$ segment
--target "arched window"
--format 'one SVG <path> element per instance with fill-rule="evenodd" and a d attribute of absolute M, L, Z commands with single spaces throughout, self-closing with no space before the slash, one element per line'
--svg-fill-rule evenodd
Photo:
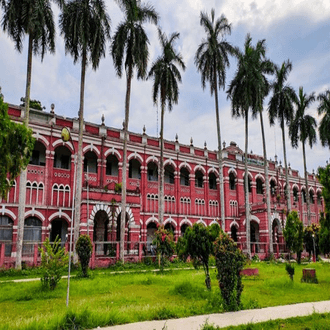
<path fill-rule="evenodd" d="M 189 171 L 184 167 L 182 167 L 180 171 L 180 185 L 184 186 L 188 186 L 190 185 L 189 178 Z"/>
<path fill-rule="evenodd" d="M 256 190 L 257 194 L 263 194 L 263 183 L 261 179 L 259 178 L 257 178 L 256 181 Z"/>
<path fill-rule="evenodd" d="M 66 169 L 70 169 L 70 165 L 71 153 L 69 149 L 67 147 L 63 146 L 60 146 L 55 149 L 54 162 L 54 168 Z"/>
<path fill-rule="evenodd" d="M 314 194 L 313 190 L 310 190 L 309 193 L 310 203 L 313 204 L 315 203 L 314 198 Z"/>
<path fill-rule="evenodd" d="M 106 160 L 106 175 L 117 176 L 118 176 L 118 161 L 117 157 L 113 155 L 109 155 Z"/>
<path fill-rule="evenodd" d="M 174 168 L 170 165 L 166 165 L 164 171 L 164 177 L 165 183 L 175 184 L 174 183 Z"/>
<path fill-rule="evenodd" d="M 7 216 L 1 216 L 0 214 L 0 243 L 5 243 L 5 254 L 6 256 L 10 256 L 12 247 L 13 224 L 13 221 Z"/>
<path fill-rule="evenodd" d="M 298 202 L 299 200 L 298 188 L 296 187 L 294 187 L 293 190 L 293 198 L 294 202 Z"/>
<path fill-rule="evenodd" d="M 93 173 L 97 173 L 97 158 L 96 154 L 92 151 L 88 151 L 84 156 L 84 172 Z"/>
<path fill-rule="evenodd" d="M 202 188 L 203 186 L 203 173 L 201 171 L 197 170 L 195 173 L 195 187 L 197 187 Z"/>
<path fill-rule="evenodd" d="M 149 162 L 147 166 L 147 170 L 148 176 L 147 174 L 148 181 L 158 181 L 158 167 L 156 163 L 153 162 Z"/>
<path fill-rule="evenodd" d="M 272 196 L 275 196 L 276 192 L 276 182 L 273 180 L 271 180 L 270 183 L 270 191 Z"/>
<path fill-rule="evenodd" d="M 34 147 L 34 151 L 33 149 L 32 155 L 30 159 L 30 164 L 33 165 L 45 166 L 46 162 L 46 158 L 45 153 L 46 155 L 46 149 L 45 147 L 40 141 L 36 141 Z"/>
<path fill-rule="evenodd" d="M 136 159 L 131 159 L 129 162 L 129 178 L 137 179 L 141 179 L 141 167 L 139 161 Z"/>
<path fill-rule="evenodd" d="M 322 205 L 322 197 L 320 192 L 318 192 L 317 195 L 317 203 L 318 205 Z"/>
<path fill-rule="evenodd" d="M 236 190 L 236 178 L 234 174 L 235 173 L 230 173 L 229 176 L 229 189 L 232 190 Z"/>
<path fill-rule="evenodd" d="M 252 181 L 249 175 L 248 178 L 248 190 L 250 194 L 252 191 Z M 245 191 L 245 175 L 244 178 L 244 182 L 243 180 L 244 188 L 244 193 Z"/>
<path fill-rule="evenodd" d="M 301 193 L 302 195 L 302 202 L 305 203 L 306 203 L 306 193 L 305 189 L 302 189 Z"/>
<path fill-rule="evenodd" d="M 209 175 L 209 189 L 216 190 L 217 188 L 216 181 L 216 177 L 214 173 L 212 171 Z"/>

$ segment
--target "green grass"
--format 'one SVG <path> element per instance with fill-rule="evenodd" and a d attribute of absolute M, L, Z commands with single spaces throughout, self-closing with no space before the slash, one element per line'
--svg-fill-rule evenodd
<path fill-rule="evenodd" d="M 275 320 L 259 323 L 253 324 L 251 323 L 246 325 L 234 326 L 223 328 L 216 327 L 210 324 L 206 324 L 200 329 L 203 330 L 265 330 L 277 330 L 281 329 L 290 330 L 328 330 L 330 327 L 330 313 L 322 314 L 317 314 L 313 314 L 308 316 L 291 318 L 283 320 L 284 319 Z"/>
<path fill-rule="evenodd" d="M 132 273 L 115 275 L 110 273 L 111 269 L 92 271 L 89 279 L 72 278 L 70 292 L 70 310 L 66 308 L 65 302 L 66 296 L 66 280 L 62 279 L 55 291 L 42 291 L 40 282 L 14 283 L 0 283 L 0 329 L 83 329 L 109 325 L 135 322 L 156 319 L 180 318 L 193 315 L 223 312 L 215 269 L 211 269 L 212 289 L 211 293 L 207 291 L 204 284 L 205 277 L 203 271 L 189 270 L 172 270 L 162 273 Z M 259 268 L 260 275 L 255 278 L 243 278 L 244 289 L 242 296 L 243 309 L 281 305 L 301 302 L 330 300 L 330 264 L 313 264 L 320 284 L 309 284 L 300 282 L 303 266 L 296 265 L 294 281 L 290 281 L 284 265 L 257 263 L 250 266 Z"/>

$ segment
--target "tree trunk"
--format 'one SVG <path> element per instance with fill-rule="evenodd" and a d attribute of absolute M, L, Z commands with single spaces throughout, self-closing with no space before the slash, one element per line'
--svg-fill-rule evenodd
<path fill-rule="evenodd" d="M 74 244 L 73 248 L 74 254 L 74 262 L 76 263 L 78 260 L 77 254 L 75 250 L 75 247 L 80 234 L 81 207 L 82 191 L 83 169 L 83 136 L 84 114 L 84 95 L 85 83 L 86 63 L 87 59 L 86 54 L 86 49 L 84 49 L 82 54 L 81 73 L 80 97 L 79 118 L 78 148 L 77 157 L 76 172 L 77 170 L 76 179 L 76 184 L 75 207 L 75 212 L 73 217 L 74 233 Z"/>
<path fill-rule="evenodd" d="M 304 168 L 305 186 L 306 186 L 305 191 L 306 195 L 307 209 L 307 215 L 308 225 L 311 225 L 311 218 L 310 207 L 310 203 L 308 187 L 308 176 L 306 164 L 305 146 L 305 145 L 304 141 L 302 144 L 303 154 Z"/>
<path fill-rule="evenodd" d="M 16 255 L 16 269 L 21 269 L 22 259 L 23 240 L 24 234 L 25 207 L 26 201 L 26 190 L 27 172 L 27 168 L 20 173 L 19 194 L 18 219 L 17 230 Z M 28 48 L 27 74 L 26 84 L 25 102 L 25 113 L 24 124 L 27 128 L 29 125 L 29 121 L 30 99 L 31 79 L 32 73 L 32 43 L 33 41 L 31 35 L 29 35 Z"/>
<path fill-rule="evenodd" d="M 160 139 L 160 153 L 159 172 L 160 176 L 159 181 L 159 221 L 160 225 L 163 225 L 164 219 L 164 164 L 163 166 L 164 161 L 163 156 L 164 158 L 163 152 L 164 154 L 164 143 L 163 139 L 164 133 L 164 120 L 165 104 L 166 103 L 162 102 L 161 109 L 161 118 Z"/>
<path fill-rule="evenodd" d="M 286 186 L 286 191 L 287 207 L 287 211 L 288 213 L 291 212 L 291 198 L 289 182 L 288 175 L 287 160 L 286 155 L 286 151 L 285 134 L 284 121 L 283 119 L 281 125 L 282 133 L 283 149 L 283 153 L 285 168 Z"/>
<path fill-rule="evenodd" d="M 224 191 L 223 169 L 222 152 L 221 140 L 220 121 L 219 115 L 218 98 L 217 81 L 217 77 L 215 73 L 214 83 L 215 85 L 215 97 L 216 119 L 217 128 L 218 150 L 218 155 L 219 171 L 220 189 L 220 193 L 221 215 L 221 227 L 224 232 L 225 230 L 225 220 Z"/>
<path fill-rule="evenodd" d="M 124 255 L 125 233 L 126 209 L 126 196 L 127 186 L 126 182 L 127 174 L 127 150 L 128 128 L 129 118 L 130 96 L 131 90 L 132 68 L 131 64 L 128 69 L 127 76 L 127 86 L 125 104 L 125 111 L 124 132 L 123 158 L 122 175 L 122 181 L 121 204 L 121 208 L 120 231 L 120 258 L 123 264 L 124 262 Z"/>
<path fill-rule="evenodd" d="M 250 214 L 249 195 L 248 174 L 248 168 L 247 164 L 248 154 L 248 111 L 245 111 L 245 156 L 244 154 L 245 160 L 244 159 L 245 169 L 245 175 L 244 179 L 245 189 L 245 201 L 246 221 L 246 235 L 247 253 L 251 256 L 250 235 Z"/>
<path fill-rule="evenodd" d="M 268 224 L 269 247 L 269 253 L 273 254 L 273 248 L 272 229 L 271 213 L 270 202 L 270 189 L 269 185 L 268 166 L 268 162 L 267 158 L 266 145 L 264 129 L 263 118 L 262 111 L 260 111 L 260 118 L 262 137 L 263 149 L 264 165 L 266 193 L 267 214 Z"/>

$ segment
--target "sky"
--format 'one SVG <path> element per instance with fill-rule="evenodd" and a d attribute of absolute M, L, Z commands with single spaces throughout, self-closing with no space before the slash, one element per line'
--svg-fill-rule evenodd
<path fill-rule="evenodd" d="M 253 46 L 259 41 L 265 39 L 267 48 L 266 57 L 278 65 L 289 59 L 294 67 L 288 77 L 288 83 L 297 91 L 302 85 L 306 94 L 314 92 L 316 96 L 330 88 L 330 0 L 276 0 L 272 1 L 260 0 L 251 1 L 239 0 L 171 0 L 161 1 L 151 0 L 147 2 L 153 6 L 160 16 L 159 26 L 168 35 L 174 32 L 180 32 L 180 37 L 174 45 L 182 55 L 187 69 L 182 74 L 182 82 L 179 86 L 179 101 L 170 112 L 166 111 L 165 118 L 164 139 L 174 141 L 176 133 L 180 143 L 189 145 L 192 137 L 194 146 L 203 148 L 206 141 L 208 149 L 217 150 L 217 140 L 214 97 L 210 93 L 209 85 L 203 90 L 201 84 L 201 79 L 194 63 L 195 52 L 205 36 L 204 30 L 200 25 L 200 11 L 209 13 L 213 7 L 217 18 L 224 14 L 231 25 L 231 34 L 225 37 L 228 42 L 242 50 L 247 33 L 251 34 Z M 55 103 L 55 114 L 72 118 L 78 117 L 81 63 L 74 64 L 72 57 L 65 53 L 64 42 L 58 27 L 59 8 L 52 4 L 57 29 L 56 36 L 56 55 L 47 53 L 41 63 L 40 57 L 33 57 L 31 98 L 39 100 L 49 113 L 51 104 Z M 110 127 L 123 128 L 126 82 L 125 75 L 120 79 L 116 74 L 110 53 L 110 40 L 107 45 L 106 57 L 101 60 L 99 67 L 95 72 L 90 65 L 87 70 L 86 80 L 84 116 L 86 121 L 99 124 L 103 113 L 105 117 L 105 124 Z M 13 41 L 0 29 L 0 84 L 6 103 L 18 105 L 21 97 L 25 95 L 27 51 L 27 37 L 24 41 L 22 54 L 16 51 Z M 154 105 L 152 99 L 152 79 L 143 81 L 134 79 L 132 83 L 130 107 L 129 130 L 141 134 L 145 125 L 148 136 L 159 136 L 160 116 L 160 107 Z M 244 130 L 244 120 L 232 118 L 230 101 L 227 97 L 226 91 L 235 74 L 237 62 L 234 58 L 230 58 L 230 66 L 227 70 L 226 87 L 219 92 L 220 120 L 222 140 L 228 145 L 233 140 L 244 150 L 245 137 Z M 279 125 L 269 126 L 267 111 L 269 98 L 264 101 L 264 117 L 268 159 L 274 159 L 275 153 L 283 164 L 282 137 Z M 310 173 L 320 166 L 324 166 L 329 158 L 329 149 L 322 147 L 318 137 L 317 145 L 306 149 L 307 169 Z M 262 156 L 261 129 L 259 119 L 249 118 L 249 151 Z M 148 70 L 161 51 L 156 27 L 148 23 L 144 25 L 150 41 Z M 293 150 L 287 134 L 286 140 L 288 162 L 303 178 L 303 164 L 302 147 Z M 123 20 L 123 14 L 114 0 L 104 0 L 111 20 L 111 36 L 113 36 L 119 23 Z M 309 107 L 308 111 L 319 123 L 320 119 L 317 113 L 318 100 Z M 4 13 L 0 10 L 1 20 Z"/>

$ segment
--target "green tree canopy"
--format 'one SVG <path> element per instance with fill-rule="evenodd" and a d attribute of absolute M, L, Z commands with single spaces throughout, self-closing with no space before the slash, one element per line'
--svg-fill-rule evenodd
<path fill-rule="evenodd" d="M 32 100 L 30 99 L 29 103 L 29 107 L 33 109 L 40 110 L 44 110 L 45 108 L 45 106 L 42 106 L 41 101 L 37 100 Z M 22 98 L 20 99 L 22 103 L 20 106 L 25 107 L 25 99 L 24 97 L 20 97 Z"/>
<path fill-rule="evenodd" d="M 34 147 L 34 139 L 32 136 L 32 130 L 28 129 L 25 125 L 17 124 L 11 121 L 8 112 L 8 105 L 3 101 L 3 97 L 0 89 L 0 197 L 5 198 L 12 185 L 14 180 L 28 164 Z"/>

